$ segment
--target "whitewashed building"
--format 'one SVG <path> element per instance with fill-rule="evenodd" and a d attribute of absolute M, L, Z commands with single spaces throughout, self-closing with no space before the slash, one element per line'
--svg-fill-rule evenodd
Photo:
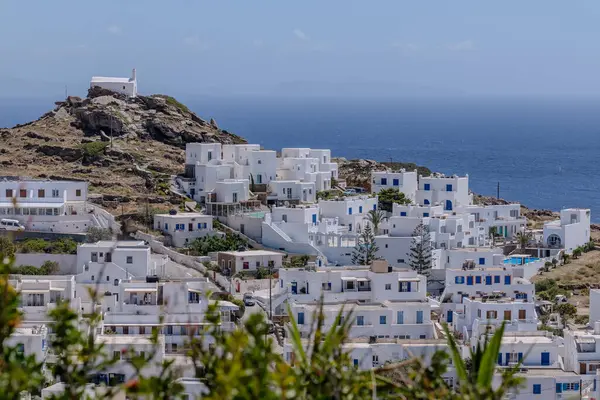
<path fill-rule="evenodd" d="M 263 250 L 250 250 L 246 251 L 237 251 L 219 252 L 217 256 L 217 261 L 222 271 L 228 271 L 232 275 L 241 271 L 255 271 L 260 268 L 266 268 L 273 271 L 277 271 L 282 267 L 284 254 L 278 252 Z"/>
<path fill-rule="evenodd" d="M 133 69 L 132 72 L 131 77 L 127 78 L 117 77 L 113 77 L 93 76 L 90 83 L 90 88 L 98 87 L 129 96 L 130 97 L 137 97 L 137 84 L 136 69 Z"/>
<path fill-rule="evenodd" d="M 416 171 L 409 171 L 402 170 L 398 171 L 373 171 L 371 177 L 371 193 L 377 193 L 384 189 L 395 189 L 405 194 L 405 196 L 413 202 L 416 200 L 416 194 L 418 187 L 418 179 Z"/>
<path fill-rule="evenodd" d="M 545 223 L 543 229 L 543 242 L 547 248 L 560 248 L 570 253 L 576 248 L 584 245 L 590 241 L 590 232 L 591 214 L 590 209 L 564 209 L 560 211 L 560 219 L 558 220 Z"/>
<path fill-rule="evenodd" d="M 154 229 L 161 232 L 170 239 L 170 244 L 176 247 L 184 247 L 197 238 L 203 237 L 213 232 L 213 217 L 209 215 L 205 215 L 200 213 L 186 212 L 187 213 L 165 214 L 158 214 L 154 215 Z"/>
<path fill-rule="evenodd" d="M 496 236 L 502 237 L 508 240 L 514 239 L 517 233 L 522 232 L 527 228 L 527 219 L 521 215 L 521 205 L 516 204 L 498 205 L 471 205 L 464 207 L 460 207 L 459 211 L 473 215 L 475 223 L 480 230 L 482 237 L 479 241 L 486 240 L 491 228 L 493 228 Z"/>
<path fill-rule="evenodd" d="M 445 211 L 451 211 L 460 206 L 465 206 L 472 203 L 472 196 L 469 192 L 468 179 L 468 175 L 461 177 L 456 176 L 447 177 L 443 175 L 433 175 L 427 177 L 423 176 L 419 176 L 418 189 L 416 195 L 416 203 L 422 205 L 441 205 Z"/>
<path fill-rule="evenodd" d="M 88 182 L 80 181 L 23 180 L 5 178 L 0 180 L 0 218 L 13 219 L 18 220 L 27 230 L 64 233 L 83 233 L 93 226 L 99 226 L 100 222 L 96 220 L 97 216 L 91 212 L 87 205 Z"/>
<path fill-rule="evenodd" d="M 316 187 L 314 182 L 304 182 L 296 180 L 279 180 L 277 181 L 270 181 L 269 186 L 270 192 L 268 198 L 269 202 L 282 203 L 312 203 L 316 202 Z"/>

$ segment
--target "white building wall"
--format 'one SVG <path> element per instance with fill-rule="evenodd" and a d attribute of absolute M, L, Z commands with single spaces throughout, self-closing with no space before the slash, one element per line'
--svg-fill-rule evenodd
<path fill-rule="evenodd" d="M 418 185 L 417 180 L 417 171 L 402 171 L 398 172 L 384 171 L 376 171 L 372 172 L 371 181 L 371 193 L 377 193 L 384 189 L 396 189 L 405 194 L 405 196 L 414 202 L 416 198 L 416 193 Z"/>

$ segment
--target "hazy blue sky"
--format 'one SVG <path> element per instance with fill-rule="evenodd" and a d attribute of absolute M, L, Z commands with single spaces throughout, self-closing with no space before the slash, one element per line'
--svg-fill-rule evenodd
<path fill-rule="evenodd" d="M 71 93 L 84 94 L 91 75 L 127 76 L 133 66 L 137 68 L 140 90 L 145 93 L 164 92 L 183 95 L 249 93 L 271 94 L 324 92 L 384 94 L 437 93 L 559 95 L 594 95 L 600 93 L 600 2 L 596 0 L 582 1 L 523 0 L 518 1 L 326 0 L 279 1 L 169 0 L 108 0 L 96 1 L 0 0 L 0 97 L 23 95 L 51 96 L 63 93 L 66 83 Z"/>

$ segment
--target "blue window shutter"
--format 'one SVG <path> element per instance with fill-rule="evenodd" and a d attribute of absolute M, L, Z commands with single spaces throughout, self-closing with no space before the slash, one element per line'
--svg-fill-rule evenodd
<path fill-rule="evenodd" d="M 490 276 L 486 276 L 486 285 L 491 285 L 492 283 L 492 277 Z"/>
<path fill-rule="evenodd" d="M 168 230 L 168 223 L 165 223 L 165 230 L 169 231 Z"/>
<path fill-rule="evenodd" d="M 494 276 L 494 283 L 500 283 L 500 276 Z"/>
<path fill-rule="evenodd" d="M 430 184 L 424 184 L 424 189 L 425 191 L 429 191 L 430 189 Z"/>
<path fill-rule="evenodd" d="M 455 278 L 455 284 L 459 284 L 459 278 L 457 275 Z"/>
<path fill-rule="evenodd" d="M 510 275 L 506 275 L 505 278 L 505 285 L 510 285 L 511 281 L 511 279 Z"/>
<path fill-rule="evenodd" d="M 579 391 L 579 383 L 574 383 L 573 387 L 575 391 Z"/>
<path fill-rule="evenodd" d="M 363 207 L 361 206 L 359 206 L 359 213 L 362 213 L 363 211 Z"/>
<path fill-rule="evenodd" d="M 562 393 L 562 387 L 561 383 L 556 383 L 556 393 Z"/>
<path fill-rule="evenodd" d="M 453 189 L 452 184 L 447 184 L 446 187 L 446 191 L 452 191 Z"/>
<path fill-rule="evenodd" d="M 353 360 L 354 366 L 358 366 L 359 364 L 359 360 L 357 359 L 355 359 Z"/>
<path fill-rule="evenodd" d="M 407 216 L 407 213 L 406 212 L 402 212 L 401 211 L 400 216 Z"/>
<path fill-rule="evenodd" d="M 568 383 L 563 383 L 562 386 L 562 390 L 564 391 L 568 391 L 569 385 Z"/>
<path fill-rule="evenodd" d="M 481 257 L 479 259 L 479 265 L 485 265 L 485 258 Z"/>
<path fill-rule="evenodd" d="M 397 314 L 397 322 L 398 324 L 402 324 L 404 323 L 403 312 L 404 311 L 398 311 Z"/>
<path fill-rule="evenodd" d="M 348 211 L 349 215 L 352 215 L 352 207 L 350 207 Z"/>
<path fill-rule="evenodd" d="M 411 292 L 411 282 L 407 282 L 407 292 Z"/>
<path fill-rule="evenodd" d="M 284 280 L 280 279 L 280 288 L 283 288 L 283 281 Z"/>
<path fill-rule="evenodd" d="M 473 285 L 473 278 L 472 276 L 468 276 L 467 279 L 467 285 Z"/>
<path fill-rule="evenodd" d="M 505 365 L 508 365 L 510 356 L 510 353 L 505 353 Z"/>
<path fill-rule="evenodd" d="M 299 312 L 298 315 L 298 319 L 297 323 L 300 325 L 303 325 L 304 323 L 304 314 L 303 312 Z"/>
<path fill-rule="evenodd" d="M 548 352 L 542 352 L 541 355 L 541 364 L 542 366 L 546 366 L 550 365 L 550 353 Z"/>
<path fill-rule="evenodd" d="M 534 384 L 533 387 L 533 394 L 541 394 L 541 384 Z"/>
<path fill-rule="evenodd" d="M 498 353 L 498 365 L 502 365 L 502 353 Z"/>
<path fill-rule="evenodd" d="M 481 283 L 481 276 L 476 276 L 476 283 L 479 284 Z"/>
<path fill-rule="evenodd" d="M 381 185 L 387 185 L 387 178 L 381 178 Z"/>
<path fill-rule="evenodd" d="M 399 179 L 393 179 L 393 186 L 399 186 Z"/>

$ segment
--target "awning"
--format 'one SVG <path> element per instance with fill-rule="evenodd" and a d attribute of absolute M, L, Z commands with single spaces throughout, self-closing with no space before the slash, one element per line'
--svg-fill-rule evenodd
<path fill-rule="evenodd" d="M 48 289 L 27 289 L 25 290 L 21 290 L 21 293 L 43 293 L 51 291 Z"/>
<path fill-rule="evenodd" d="M 106 327 L 113 326 L 129 326 L 133 327 L 136 326 L 158 326 L 162 324 L 160 322 L 152 323 L 137 323 L 133 322 L 125 323 L 116 323 L 104 322 L 104 326 Z"/>
<path fill-rule="evenodd" d="M 188 288 L 189 293 L 190 292 L 197 293 L 203 293 L 202 290 L 198 289 Z"/>
<path fill-rule="evenodd" d="M 61 208 L 66 203 L 62 202 L 53 202 L 49 203 L 33 202 L 26 202 L 20 201 L 17 197 L 16 203 L 10 202 L 0 202 L 0 208 Z"/>
<path fill-rule="evenodd" d="M 64 291 L 65 289 L 66 288 L 56 287 L 52 287 L 51 286 L 50 291 Z"/>
<path fill-rule="evenodd" d="M 341 279 L 342 281 L 357 280 L 357 278 L 355 277 L 342 277 Z"/>
<path fill-rule="evenodd" d="M 124 291 L 127 292 L 157 292 L 157 288 L 125 288 Z"/>
<path fill-rule="evenodd" d="M 371 280 L 368 278 L 356 278 L 356 280 L 360 282 L 360 281 L 364 282 L 369 281 Z"/>
<path fill-rule="evenodd" d="M 418 278 L 399 278 L 398 281 L 409 282 L 420 282 L 420 279 Z"/>

